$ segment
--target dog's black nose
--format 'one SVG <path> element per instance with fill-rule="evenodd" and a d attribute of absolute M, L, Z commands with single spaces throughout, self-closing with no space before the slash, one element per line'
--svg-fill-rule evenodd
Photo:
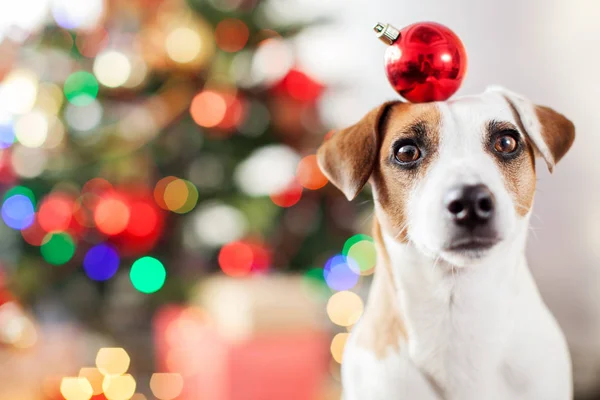
<path fill-rule="evenodd" d="M 447 209 L 452 219 L 456 224 L 470 228 L 474 228 L 479 225 L 484 225 L 492 218 L 494 211 L 494 205 L 495 201 L 492 192 L 483 184 L 464 186 L 451 189 L 446 195 L 444 201 Z"/>

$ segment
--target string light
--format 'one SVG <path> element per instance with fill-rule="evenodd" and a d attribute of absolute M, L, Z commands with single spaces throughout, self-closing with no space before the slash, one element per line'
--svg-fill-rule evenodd
<path fill-rule="evenodd" d="M 154 373 L 150 380 L 150 387 L 154 396 L 160 400 L 171 400 L 180 395 L 183 388 L 183 379 L 181 375 L 176 373 Z"/>
<path fill-rule="evenodd" d="M 136 380 L 129 374 L 124 375 L 108 375 L 104 377 L 103 386 L 104 396 L 109 400 L 129 400 L 134 395 L 136 388 Z"/>
<path fill-rule="evenodd" d="M 218 258 L 219 265 L 225 274 L 234 277 L 240 277 L 250 274 L 254 260 L 254 256 L 252 248 L 249 244 L 242 242 L 233 242 L 227 244 L 221 248 Z"/>
<path fill-rule="evenodd" d="M 339 333 L 334 336 L 330 348 L 333 359 L 337 362 L 341 364 L 343 359 L 343 354 L 346 343 L 348 339 L 349 335 L 348 333 Z"/>
<path fill-rule="evenodd" d="M 70 75 L 66 80 L 63 88 L 65 96 L 70 103 L 77 106 L 83 106 L 91 104 L 97 96 L 99 89 L 97 79 L 91 74 L 84 71 L 79 71 Z"/>
<path fill-rule="evenodd" d="M 60 386 L 60 392 L 65 400 L 89 400 L 93 394 L 93 390 L 90 384 L 86 378 L 78 377 L 66 377 L 62 379 Z"/>
<path fill-rule="evenodd" d="M 130 363 L 130 358 L 124 348 L 101 348 L 98 352 L 95 360 L 96 366 L 101 373 L 106 376 L 117 375 L 122 375 L 128 370 Z"/>
<path fill-rule="evenodd" d="M 133 264 L 130 271 L 130 279 L 134 287 L 140 292 L 148 294 L 153 293 L 161 289 L 164 284 L 166 277 L 166 271 L 162 263 L 155 258 L 147 256 L 138 259 Z"/>
<path fill-rule="evenodd" d="M 328 260 L 323 270 L 323 275 L 328 286 L 332 289 L 339 291 L 348 290 L 355 286 L 359 279 L 359 275 L 349 265 L 347 257 L 340 255 L 336 255 Z"/>
<path fill-rule="evenodd" d="M 342 291 L 332 295 L 327 304 L 327 313 L 332 322 L 340 326 L 347 327 L 355 324 L 363 313 L 363 303 L 359 296 L 352 292 L 348 291 Z"/>
<path fill-rule="evenodd" d="M 168 210 L 181 214 L 191 211 L 196 205 L 198 198 L 198 192 L 195 186 L 189 181 L 182 179 L 177 179 L 168 183 L 164 191 L 164 203 Z"/>
<path fill-rule="evenodd" d="M 60 231 L 66 231 L 70 226 L 73 214 L 74 200 L 66 194 L 60 193 L 52 193 L 45 197 L 40 204 L 38 214 L 38 220 L 40 227 L 47 232 Z"/>
<path fill-rule="evenodd" d="M 190 112 L 193 119 L 200 126 L 208 128 L 214 127 L 220 124 L 224 119 L 227 109 L 227 104 L 225 99 L 222 94 L 211 90 L 205 90 L 196 95 L 192 101 L 190 108 Z"/>
<path fill-rule="evenodd" d="M 41 250 L 41 254 L 45 261 L 54 265 L 61 265 L 67 263 L 74 255 L 76 246 L 73 240 L 69 234 L 65 232 L 53 232 L 47 234 L 43 240 L 40 250 Z"/>
<path fill-rule="evenodd" d="M 113 50 L 112 50 L 99 54 L 96 58 L 94 62 L 93 70 L 96 77 L 100 83 L 107 87 L 114 88 L 124 85 L 128 80 L 132 70 L 130 61 L 123 53 Z"/>
<path fill-rule="evenodd" d="M 81 368 L 79 373 L 79 377 L 87 379 L 91 386 L 94 396 L 102 394 L 103 391 L 102 386 L 104 376 L 99 369 L 95 368 Z"/>
<path fill-rule="evenodd" d="M 83 263 L 84 269 L 89 278 L 96 281 L 104 281 L 109 279 L 114 276 L 118 269 L 120 260 L 119 261 L 119 256 L 115 248 L 106 244 L 99 244 L 89 249 L 85 256 Z"/>
<path fill-rule="evenodd" d="M 169 33 L 166 39 L 165 45 L 168 56 L 175 62 L 184 64 L 194 61 L 199 55 L 201 51 L 202 41 L 199 32 L 196 31 L 188 27 L 179 27 Z"/>
<path fill-rule="evenodd" d="M 130 210 L 124 199 L 115 194 L 116 195 L 107 195 L 100 199 L 94 211 L 94 221 L 98 229 L 102 232 L 108 235 L 116 235 L 124 231 L 129 222 L 130 214 Z"/>
<path fill-rule="evenodd" d="M 20 230 L 24 229 L 32 225 L 35 217 L 35 212 L 33 203 L 29 197 L 21 194 L 15 194 L 5 199 L 1 210 L 2 218 L 6 225 L 13 229 Z"/>

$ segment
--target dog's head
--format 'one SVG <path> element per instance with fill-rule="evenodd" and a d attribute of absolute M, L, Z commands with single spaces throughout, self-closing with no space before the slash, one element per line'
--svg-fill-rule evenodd
<path fill-rule="evenodd" d="M 319 165 L 326 175 L 351 201 L 368 181 L 372 185 L 377 215 L 386 234 L 398 241 L 411 242 L 422 252 L 431 256 L 439 256 L 456 266 L 465 266 L 475 259 L 484 257 L 519 233 L 525 231 L 533 201 L 536 181 L 534 157 L 542 156 L 551 170 L 570 148 L 574 139 L 574 126 L 568 119 L 551 109 L 535 105 L 518 95 L 501 88 L 492 88 L 477 96 L 463 97 L 447 102 L 416 104 L 389 102 L 371 111 L 358 123 L 337 133 L 323 144 L 318 152 Z"/>

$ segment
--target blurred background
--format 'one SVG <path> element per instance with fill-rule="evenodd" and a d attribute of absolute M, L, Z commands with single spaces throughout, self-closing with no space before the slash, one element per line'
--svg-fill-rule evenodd
<path fill-rule="evenodd" d="M 360 316 L 376 258 L 369 228 L 372 208 L 368 192 L 349 204 L 319 171 L 313 154 L 328 132 L 353 124 L 372 107 L 396 97 L 383 72 L 383 46 L 371 29 L 378 20 L 401 28 L 414 22 L 431 20 L 448 25 L 463 40 L 470 60 L 467 75 L 459 94 L 479 93 L 489 84 L 500 84 L 563 113 L 577 125 L 576 143 L 552 176 L 539 164 L 538 192 L 528 250 L 530 264 L 543 295 L 567 335 L 573 356 L 578 396 L 592 398 L 600 386 L 600 272 L 599 175 L 595 151 L 600 141 L 592 132 L 600 130 L 595 108 L 600 82 L 592 67 L 599 64 L 600 3 L 583 0 L 424 1 L 210 0 L 20 0 L 0 3 L 0 375 L 0 400 L 158 399 L 163 400 L 340 399 L 339 368 L 347 333 Z"/>

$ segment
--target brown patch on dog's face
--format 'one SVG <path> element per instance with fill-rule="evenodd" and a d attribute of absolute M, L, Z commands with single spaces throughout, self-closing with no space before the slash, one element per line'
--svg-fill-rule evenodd
<path fill-rule="evenodd" d="M 436 105 L 432 103 L 418 104 L 401 103 L 391 107 L 381 125 L 381 144 L 378 159 L 371 176 L 371 183 L 373 187 L 374 197 L 378 210 L 383 214 L 380 221 L 384 229 L 399 240 L 407 242 L 407 204 L 411 191 L 416 183 L 425 176 L 428 168 L 432 163 L 437 155 L 440 138 L 440 129 L 441 115 Z M 420 159 L 411 165 L 404 165 L 395 159 L 395 154 L 398 149 L 405 145 L 418 147 Z"/>
<path fill-rule="evenodd" d="M 519 128 L 509 122 L 490 121 L 485 129 L 487 130 L 487 135 L 484 135 L 485 146 L 496 162 L 502 174 L 505 185 L 513 200 L 516 213 L 522 217 L 526 215 L 530 210 L 533 204 L 536 184 L 535 157 L 534 148 L 525 135 L 520 119 L 516 115 L 516 120 Z M 502 144 L 504 140 L 510 143 L 516 143 L 516 149 L 512 152 L 503 152 Z"/>

